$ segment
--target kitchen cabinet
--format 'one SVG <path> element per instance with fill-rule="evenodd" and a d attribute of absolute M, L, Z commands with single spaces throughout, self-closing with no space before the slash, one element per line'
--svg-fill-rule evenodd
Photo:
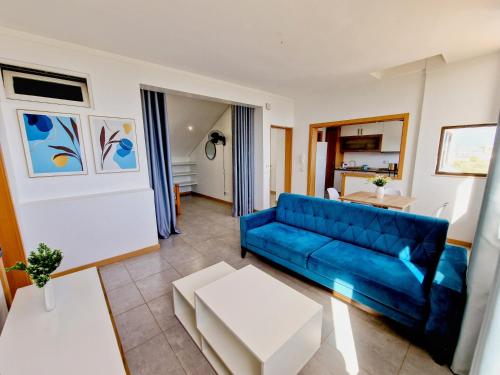
<path fill-rule="evenodd" d="M 383 123 L 368 123 L 370 124 L 349 125 L 341 127 L 341 132 L 340 137 L 350 136 L 354 136 L 382 134 L 383 130 Z"/>
<path fill-rule="evenodd" d="M 371 135 L 382 134 L 383 130 L 383 123 L 371 123 L 369 124 L 364 124 L 360 126 L 361 134 L 359 135 Z"/>
<path fill-rule="evenodd" d="M 347 126 L 342 126 L 341 129 L 340 135 L 341 137 L 350 136 L 355 136 L 359 135 L 359 130 L 360 126 L 358 125 L 349 125 Z"/>
<path fill-rule="evenodd" d="M 380 152 L 381 148 L 381 141 L 382 137 L 381 133 L 376 135 L 350 136 L 340 138 L 340 150 L 342 153 L 347 152 Z"/>
<path fill-rule="evenodd" d="M 402 127 L 403 125 L 401 121 L 393 121 L 389 122 L 385 122 L 383 125 L 382 139 L 381 148 L 381 152 L 400 152 L 401 141 L 402 135 Z"/>

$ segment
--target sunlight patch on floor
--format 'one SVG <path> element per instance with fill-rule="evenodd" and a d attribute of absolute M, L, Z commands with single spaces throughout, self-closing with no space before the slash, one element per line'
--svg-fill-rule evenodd
<path fill-rule="evenodd" d="M 332 313 L 334 326 L 335 344 L 337 349 L 343 356 L 345 363 L 345 368 L 348 374 L 355 375 L 359 373 L 359 367 L 355 344 L 348 308 L 347 304 L 346 304 L 341 301 L 334 298 L 331 298 Z"/>

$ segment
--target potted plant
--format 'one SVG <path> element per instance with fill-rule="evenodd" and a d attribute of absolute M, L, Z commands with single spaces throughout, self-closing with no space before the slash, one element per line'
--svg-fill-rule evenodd
<path fill-rule="evenodd" d="M 16 270 L 25 271 L 35 285 L 43 290 L 44 294 L 45 307 L 47 311 L 52 311 L 55 307 L 55 301 L 53 287 L 50 276 L 59 266 L 63 258 L 61 250 L 56 249 L 52 249 L 43 243 L 40 243 L 35 251 L 31 252 L 28 258 L 28 264 L 22 262 L 18 262 L 13 266 L 5 269 L 8 271 Z"/>
<path fill-rule="evenodd" d="M 387 176 L 383 175 L 376 175 L 368 179 L 368 181 L 376 186 L 376 195 L 377 199 L 381 199 L 383 198 L 385 193 L 384 189 L 385 185 L 389 183 L 391 180 L 391 178 Z"/>

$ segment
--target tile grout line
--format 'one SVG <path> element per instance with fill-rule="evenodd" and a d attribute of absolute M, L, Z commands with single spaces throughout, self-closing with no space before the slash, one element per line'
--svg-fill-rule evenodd
<path fill-rule="evenodd" d="M 161 333 L 164 337 L 167 343 L 174 354 L 176 358 L 184 373 L 187 373 L 180 359 L 177 355 L 176 351 L 174 350 L 167 337 L 165 332 L 161 327 L 158 321 L 158 320 L 152 311 L 148 303 L 145 303 L 148 310 L 151 314 L 152 315 L 155 322 L 160 330 Z"/>
<path fill-rule="evenodd" d="M 136 283 L 135 282 L 143 280 L 149 277 L 157 274 L 168 270 L 168 268 L 160 270 L 161 271 L 155 272 L 135 280 L 132 276 L 125 263 L 123 265 L 127 271 L 132 281 L 132 282 Z M 162 259 L 163 260 L 168 263 L 169 267 L 174 268 L 168 261 L 161 256 L 161 253 L 160 256 Z"/>
<path fill-rule="evenodd" d="M 113 289 L 113 291 L 114 291 L 122 287 L 128 286 L 128 285 L 132 283 L 139 293 L 140 297 L 141 297 L 143 302 L 140 304 L 132 307 L 122 312 L 116 314 L 112 311 L 112 315 L 115 317 L 116 317 L 132 310 L 142 305 L 147 303 L 137 287 L 133 281 L 130 283 L 128 283 L 118 288 Z M 111 310 L 113 310 L 112 305 L 110 301 L 110 304 Z M 113 292 L 111 291 L 107 291 L 109 298 L 109 293 Z"/>
<path fill-rule="evenodd" d="M 176 353 L 172 347 L 164 331 L 161 327 L 155 315 L 151 310 L 149 306 L 137 285 L 135 280 L 133 280 L 126 266 L 124 266 L 132 280 L 132 282 L 139 292 L 144 300 L 144 304 L 134 307 L 135 308 L 145 305 L 148 310 L 152 316 L 156 324 L 160 331 L 161 332 L 140 344 L 137 345 L 132 348 L 128 349 L 125 353 L 138 347 L 150 341 L 158 336 L 163 335 L 168 345 L 174 354 L 183 372 L 187 374 L 185 369 Z M 168 294 L 168 293 L 162 295 L 155 298 L 156 299 L 164 296 Z M 132 310 L 133 308 L 126 311 L 126 312 Z M 124 313 L 118 314 L 120 315 Z"/>
<path fill-rule="evenodd" d="M 156 297 L 150 301 L 146 302 L 143 298 L 144 302 L 139 305 L 133 307 L 126 310 L 115 315 L 113 314 L 114 317 L 117 317 L 121 315 L 139 307 L 143 305 L 148 305 L 148 307 L 149 307 L 148 303 L 160 298 L 168 295 L 171 292 L 167 292 L 167 293 L 161 295 L 157 297 Z M 154 313 L 153 316 L 154 318 Z M 140 294 L 140 291 L 139 292 Z M 141 296 L 142 298 L 142 295 Z"/>
<path fill-rule="evenodd" d="M 397 375 L 400 375 L 401 372 L 408 355 L 410 347 L 411 347 L 411 343 L 409 342 L 408 341 L 408 346 L 404 357 L 398 370 Z"/>
<path fill-rule="evenodd" d="M 164 332 L 162 330 L 160 333 L 156 334 L 150 338 L 147 339 L 143 342 L 128 349 L 123 351 L 125 354 L 139 347 L 144 344 L 145 344 L 159 336 Z"/>

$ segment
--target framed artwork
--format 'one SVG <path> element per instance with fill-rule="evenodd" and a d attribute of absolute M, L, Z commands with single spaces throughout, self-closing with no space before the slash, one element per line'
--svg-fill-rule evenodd
<path fill-rule="evenodd" d="M 90 125 L 96 171 L 98 173 L 108 173 L 138 171 L 139 167 L 137 150 L 136 127 L 134 120 L 121 118 L 98 116 L 89 116 L 89 121 Z"/>
<path fill-rule="evenodd" d="M 17 110 L 27 163 L 29 176 L 34 177 L 69 175 L 87 174 L 84 148 L 82 142 L 82 134 L 79 114 L 72 114 L 34 111 L 26 110 Z"/>

